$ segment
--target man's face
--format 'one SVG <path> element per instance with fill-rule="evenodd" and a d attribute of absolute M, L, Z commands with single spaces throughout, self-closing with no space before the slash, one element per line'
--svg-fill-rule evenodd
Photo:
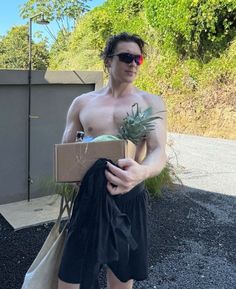
<path fill-rule="evenodd" d="M 126 63 L 120 60 L 118 55 L 116 54 L 125 53 L 129 53 L 135 55 L 141 55 L 141 51 L 138 45 L 134 42 L 118 42 L 118 43 L 114 52 L 114 56 L 108 60 L 108 68 L 110 75 L 113 79 L 122 83 L 124 82 L 128 83 L 132 83 L 135 79 L 139 68 L 137 64 L 134 60 L 130 63 Z"/>

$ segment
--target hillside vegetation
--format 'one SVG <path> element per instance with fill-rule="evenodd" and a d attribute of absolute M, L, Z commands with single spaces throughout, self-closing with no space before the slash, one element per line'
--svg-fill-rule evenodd
<path fill-rule="evenodd" d="M 236 0 L 185 0 L 181 1 L 175 0 L 108 0 L 103 5 L 88 12 L 80 19 L 70 37 L 70 42 L 68 46 L 61 45 L 60 36 L 53 46 L 50 55 L 50 69 L 81 70 L 103 70 L 103 64 L 99 55 L 104 46 L 106 40 L 110 35 L 125 31 L 138 34 L 148 43 L 144 65 L 141 68 L 136 84 L 139 88 L 158 95 L 162 95 L 167 105 L 168 113 L 168 130 L 173 132 L 188 133 L 213 137 L 236 139 L 236 5 Z"/>

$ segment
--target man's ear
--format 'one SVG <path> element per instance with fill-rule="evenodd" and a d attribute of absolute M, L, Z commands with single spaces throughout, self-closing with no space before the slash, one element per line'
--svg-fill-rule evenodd
<path fill-rule="evenodd" d="M 105 66 L 108 70 L 111 66 L 111 63 L 112 59 L 110 58 L 106 58 L 105 62 Z"/>

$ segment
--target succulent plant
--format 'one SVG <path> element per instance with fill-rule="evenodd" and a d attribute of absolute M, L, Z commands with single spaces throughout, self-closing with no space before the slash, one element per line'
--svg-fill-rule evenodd
<path fill-rule="evenodd" d="M 152 122 L 157 119 L 162 119 L 161 117 L 152 115 L 152 109 L 153 108 L 149 107 L 142 112 L 138 105 L 138 103 L 136 103 L 132 105 L 132 110 L 131 114 L 127 113 L 127 116 L 124 118 L 122 123 L 119 129 L 119 132 L 118 137 L 122 139 L 127 139 L 131 141 L 135 144 L 138 144 L 141 140 L 146 138 L 149 132 L 153 130 L 156 126 Z"/>

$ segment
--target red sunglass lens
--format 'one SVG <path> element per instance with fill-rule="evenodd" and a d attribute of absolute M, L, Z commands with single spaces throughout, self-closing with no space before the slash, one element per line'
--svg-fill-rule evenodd
<path fill-rule="evenodd" d="M 137 60 L 139 61 L 137 61 L 138 63 L 136 64 L 141 65 L 143 63 L 143 59 L 144 60 L 142 55 L 139 55 Z"/>

